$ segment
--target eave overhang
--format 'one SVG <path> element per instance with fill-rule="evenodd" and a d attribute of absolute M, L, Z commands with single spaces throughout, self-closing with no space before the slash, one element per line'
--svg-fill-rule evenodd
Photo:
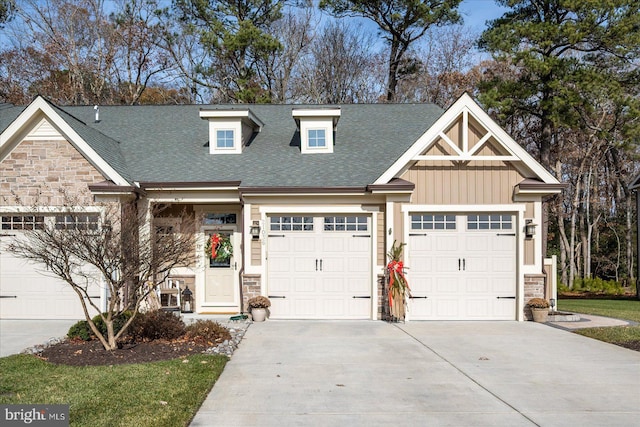
<path fill-rule="evenodd" d="M 411 194 L 415 188 L 415 184 L 411 182 L 399 178 L 395 178 L 386 184 L 372 184 L 367 186 L 367 190 L 374 194 Z"/>
<path fill-rule="evenodd" d="M 88 186 L 89 190 L 94 194 L 107 195 L 124 195 L 128 194 L 133 195 L 135 194 L 140 195 L 145 195 L 144 191 L 137 187 L 136 186 L 118 185 L 110 181 L 105 181 L 96 184 L 92 184 Z"/>
<path fill-rule="evenodd" d="M 560 194 L 567 186 L 567 184 L 559 183 L 546 183 L 533 179 L 525 179 L 514 187 L 514 194 L 525 195 L 548 196 L 546 195 Z"/>

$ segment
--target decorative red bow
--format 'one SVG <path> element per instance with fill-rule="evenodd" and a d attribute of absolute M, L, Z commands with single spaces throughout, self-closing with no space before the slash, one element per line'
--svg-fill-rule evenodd
<path fill-rule="evenodd" d="M 392 294 L 393 285 L 396 278 L 396 274 L 401 279 L 397 280 L 404 282 L 404 286 L 408 287 L 404 274 L 403 270 L 404 266 L 402 261 L 398 261 L 392 260 L 387 267 L 390 273 L 389 288 L 389 293 L 388 291 L 389 299 L 389 303 L 391 306 L 393 301 Z"/>
<path fill-rule="evenodd" d="M 215 259 L 217 255 L 217 248 L 219 244 L 220 240 L 220 236 L 219 234 L 215 234 L 211 236 L 211 258 Z"/>

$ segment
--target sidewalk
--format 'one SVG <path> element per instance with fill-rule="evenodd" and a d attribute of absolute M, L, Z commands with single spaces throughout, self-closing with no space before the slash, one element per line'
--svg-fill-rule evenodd
<path fill-rule="evenodd" d="M 550 321 L 546 323 L 552 326 L 567 330 L 573 330 L 587 328 L 622 326 L 632 326 L 637 325 L 637 322 L 630 321 L 594 315 L 575 313 L 580 317 L 580 321 Z"/>

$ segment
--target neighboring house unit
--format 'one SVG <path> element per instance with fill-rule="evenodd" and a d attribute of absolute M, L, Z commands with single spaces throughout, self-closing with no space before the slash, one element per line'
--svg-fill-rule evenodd
<path fill-rule="evenodd" d="M 412 295 L 409 320 L 523 320 L 525 301 L 534 296 L 551 297 L 543 272 L 541 229 L 543 199 L 561 191 L 562 185 L 496 124 L 466 93 L 444 112 L 438 106 L 423 104 L 385 104 L 326 106 L 286 105 L 219 105 L 58 107 L 39 97 L 26 107 L 0 106 L 0 182 L 3 243 L 9 242 L 25 223 L 41 220 L 60 204 L 53 192 L 42 210 L 17 205 L 9 195 L 31 196 L 45 183 L 51 188 L 64 187 L 73 191 L 90 189 L 94 200 L 136 198 L 144 210 L 153 204 L 172 205 L 168 212 L 185 209 L 202 215 L 200 238 L 194 250 L 201 254 L 199 265 L 175 272 L 173 279 L 194 291 L 196 313 L 238 313 L 251 295 L 264 294 L 272 300 L 271 317 L 281 319 L 380 319 L 385 300 L 383 286 L 387 252 L 394 242 L 405 243 L 404 260 Z M 0 263 L 0 316 L 6 318 L 82 318 L 73 293 L 2 251 Z M 203 243 L 213 232 L 229 236 L 234 248 L 233 257 L 222 264 L 206 258 Z M 87 199 L 87 222 L 100 209 Z M 179 228 L 174 219 L 166 215 L 159 221 Z M 539 227 L 531 234 L 525 233 L 526 224 Z M 95 297 L 105 299 L 98 288 Z"/>

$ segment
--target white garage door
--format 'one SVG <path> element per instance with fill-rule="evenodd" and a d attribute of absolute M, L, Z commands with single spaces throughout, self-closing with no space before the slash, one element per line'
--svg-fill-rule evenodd
<path fill-rule="evenodd" d="M 284 319 L 371 319 L 371 245 L 370 216 L 271 216 L 269 220 L 268 248 L 268 295 L 272 301 L 271 317 Z"/>
<path fill-rule="evenodd" d="M 20 230 L 24 227 L 32 227 L 42 223 L 45 217 L 29 215 L 2 215 L 2 229 L 0 233 L 0 319 L 85 319 L 77 294 L 63 281 L 47 273 L 43 266 L 34 264 L 15 257 L 5 249 L 12 239 L 19 238 Z M 95 302 L 99 302 L 99 292 L 97 288 L 92 296 L 96 297 Z"/>
<path fill-rule="evenodd" d="M 408 278 L 412 294 L 409 318 L 419 320 L 516 320 L 516 236 L 513 214 L 486 214 L 454 215 L 422 213 L 412 213 L 408 247 Z"/>

